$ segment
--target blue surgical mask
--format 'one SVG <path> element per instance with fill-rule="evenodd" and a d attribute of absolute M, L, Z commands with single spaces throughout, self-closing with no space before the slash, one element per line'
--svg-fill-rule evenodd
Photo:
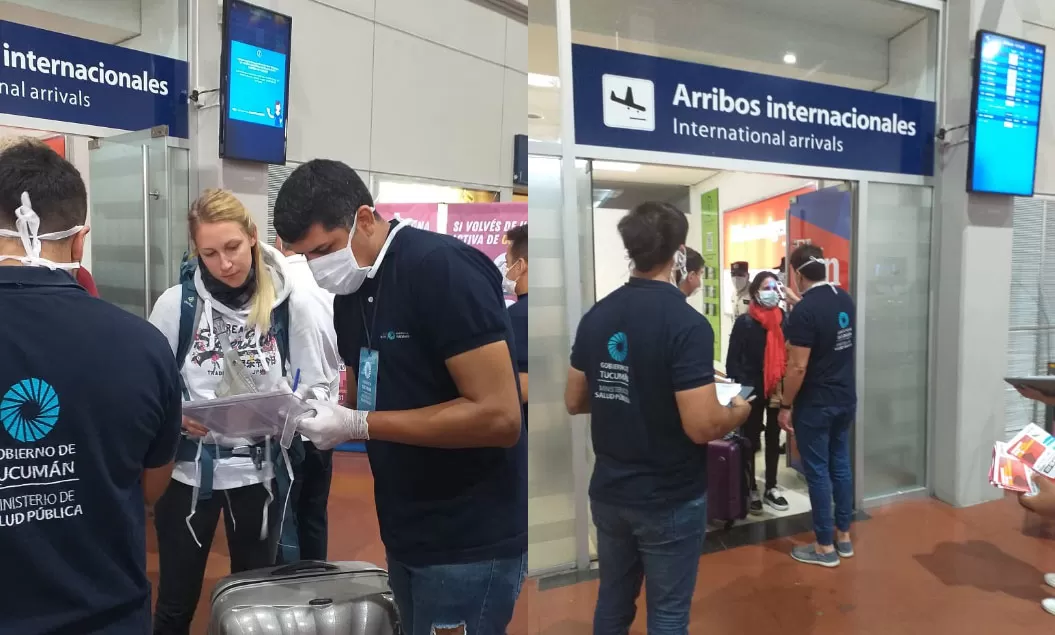
<path fill-rule="evenodd" d="M 779 304 L 780 298 L 779 294 L 776 290 L 770 289 L 764 289 L 759 292 L 758 303 L 765 308 L 774 308 Z"/>

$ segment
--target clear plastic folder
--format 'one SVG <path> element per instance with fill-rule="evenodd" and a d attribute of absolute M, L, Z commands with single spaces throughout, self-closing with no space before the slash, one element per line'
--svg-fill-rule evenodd
<path fill-rule="evenodd" d="M 284 442 L 287 436 L 291 438 L 300 418 L 315 411 L 303 399 L 287 390 L 247 394 L 201 401 L 183 402 L 183 414 L 212 431 L 226 436 L 246 438 L 281 435 Z"/>

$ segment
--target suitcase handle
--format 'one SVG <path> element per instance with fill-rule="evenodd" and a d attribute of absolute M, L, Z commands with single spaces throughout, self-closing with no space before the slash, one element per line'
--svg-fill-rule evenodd
<path fill-rule="evenodd" d="M 304 560 L 281 566 L 272 570 L 269 575 L 274 576 L 286 576 L 311 571 L 335 571 L 340 570 L 338 566 L 326 562 L 309 560 Z"/>

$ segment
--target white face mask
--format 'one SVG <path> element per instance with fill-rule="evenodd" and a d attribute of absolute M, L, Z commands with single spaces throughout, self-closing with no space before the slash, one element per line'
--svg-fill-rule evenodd
<path fill-rule="evenodd" d="M 510 279 L 509 275 L 511 268 L 505 265 L 502 271 L 502 284 L 504 295 L 516 295 L 516 285 L 520 276 Z M 518 260 L 513 263 L 514 268 L 519 260 Z"/>
<path fill-rule="evenodd" d="M 329 254 L 308 261 L 312 274 L 321 288 L 337 295 L 349 295 L 358 291 L 366 279 L 374 278 L 391 243 L 398 231 L 411 223 L 407 220 L 401 222 L 391 230 L 374 264 L 366 267 L 360 266 L 354 256 L 351 247 L 351 242 L 356 230 L 357 223 L 353 224 L 346 247 Z"/>
<path fill-rule="evenodd" d="M 733 277 L 733 282 L 735 289 L 739 292 L 741 292 L 747 288 L 749 283 L 748 279 L 740 276 Z"/>
<path fill-rule="evenodd" d="M 678 287 L 680 282 L 687 277 L 687 272 L 686 265 L 687 259 L 686 252 L 682 249 L 680 249 L 674 253 L 673 267 L 671 273 L 671 283 Z"/>
<path fill-rule="evenodd" d="M 79 268 L 81 263 L 57 263 L 40 257 L 42 240 L 56 241 L 63 240 L 79 233 L 85 226 L 79 225 L 62 231 L 43 234 L 38 233 L 40 222 L 39 217 L 32 208 L 28 192 L 23 192 L 21 196 L 21 206 L 15 211 L 16 219 L 16 230 L 0 229 L 0 237 L 20 238 L 26 255 L 20 256 L 0 255 L 0 260 L 13 260 L 18 261 L 27 266 L 43 266 L 53 270 L 57 269 L 72 270 Z"/>

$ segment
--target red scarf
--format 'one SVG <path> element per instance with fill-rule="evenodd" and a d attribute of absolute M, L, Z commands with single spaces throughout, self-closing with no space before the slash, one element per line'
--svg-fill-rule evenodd
<path fill-rule="evenodd" d="M 751 302 L 749 309 L 750 316 L 765 328 L 767 332 L 763 367 L 765 396 L 770 397 L 786 373 L 786 355 L 785 340 L 782 328 L 783 312 L 780 308 L 776 307 L 768 309 L 762 307 L 755 302 Z"/>

